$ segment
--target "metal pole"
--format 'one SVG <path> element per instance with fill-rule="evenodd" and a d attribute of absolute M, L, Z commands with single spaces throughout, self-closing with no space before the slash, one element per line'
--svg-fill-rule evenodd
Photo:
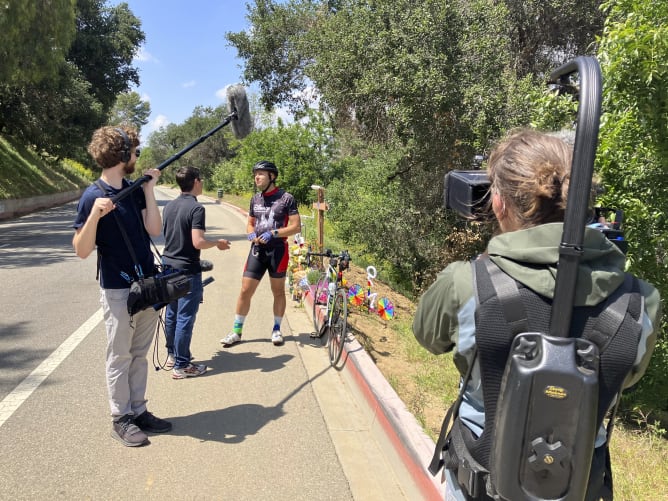
<path fill-rule="evenodd" d="M 321 187 L 318 191 L 318 203 L 319 207 L 318 212 L 318 242 L 319 252 L 322 253 L 324 249 L 324 189 Z"/>

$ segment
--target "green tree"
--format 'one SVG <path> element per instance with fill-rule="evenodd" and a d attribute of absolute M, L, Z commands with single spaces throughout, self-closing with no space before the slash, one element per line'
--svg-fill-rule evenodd
<path fill-rule="evenodd" d="M 214 178 L 217 187 L 233 192 L 253 189 L 252 166 L 257 162 L 264 159 L 274 162 L 279 170 L 278 185 L 294 195 L 298 203 L 303 204 L 312 199 L 311 184 L 328 184 L 338 173 L 331 165 L 328 152 L 334 147 L 331 131 L 320 114 L 311 111 L 309 119 L 304 123 L 283 124 L 280 120 L 278 126 L 254 131 L 241 142 L 233 160 L 224 162 L 217 166 Z"/>
<path fill-rule="evenodd" d="M 0 86 L 0 131 L 19 137 L 32 146 L 58 156 L 67 155 L 84 163 L 89 161 L 83 147 L 89 140 L 93 130 L 104 123 L 117 94 L 128 90 L 130 83 L 138 83 L 137 71 L 130 66 L 132 56 L 145 37 L 139 28 L 139 21 L 130 13 L 126 3 L 108 9 L 101 0 L 79 0 L 76 5 L 76 36 L 65 60 L 60 60 L 50 78 L 37 81 L 15 82 L 3 82 Z"/>
<path fill-rule="evenodd" d="M 629 243 L 629 267 L 632 272 L 656 285 L 664 299 L 668 296 L 668 277 L 665 272 L 668 259 L 668 166 L 668 88 L 666 84 L 668 77 L 668 0 L 648 1 L 613 0 L 603 5 L 608 17 L 600 43 L 599 54 L 603 76 L 603 108 L 605 112 L 602 120 L 597 160 L 598 169 L 607 192 L 602 200 L 605 205 L 624 209 L 626 237 Z M 668 343 L 665 336 L 666 328 L 664 315 L 660 337 L 647 376 L 641 380 L 640 389 L 633 397 L 654 408 L 668 410 L 668 392 L 664 383 L 668 372 Z"/>
<path fill-rule="evenodd" d="M 127 123 L 135 127 L 139 130 L 148 123 L 148 119 L 151 113 L 149 101 L 142 101 L 140 95 L 136 92 L 128 92 L 118 95 L 116 100 L 109 114 L 108 123 L 113 124 Z"/>
<path fill-rule="evenodd" d="M 54 77 L 57 73 L 75 37 L 75 8 L 76 0 L 6 0 L 0 2 L 0 75 L 0 82 L 13 85 L 20 85 L 28 83 L 36 83 Z"/>
<path fill-rule="evenodd" d="M 304 73 L 304 67 L 307 61 L 298 50 L 297 42 L 300 36 L 312 26 L 313 12 L 313 5 L 320 3 L 307 0 L 290 0 L 283 2 L 268 0 L 255 0 L 254 6 L 249 6 L 248 18 L 254 28 L 248 32 L 226 33 L 226 37 L 233 46 L 237 48 L 240 57 L 246 61 L 243 73 L 245 82 L 259 82 L 261 90 L 261 102 L 268 110 L 280 103 L 290 105 L 294 108 L 303 108 L 303 104 L 297 96 L 299 91 L 303 90 L 307 84 Z"/>
<path fill-rule="evenodd" d="M 119 94 L 129 91 L 131 84 L 139 85 L 139 72 L 132 64 L 134 56 L 145 39 L 140 20 L 130 11 L 127 2 L 108 8 L 105 0 L 77 0 L 77 36 L 67 56 L 80 70 L 92 87 L 93 94 L 102 105 L 105 112 L 110 110 Z"/>
<path fill-rule="evenodd" d="M 514 62 L 514 66 L 519 75 L 546 75 L 558 65 L 579 55 L 593 55 L 596 51 L 595 37 L 601 36 L 605 15 L 600 8 L 602 0 L 505 0 L 505 4 L 508 10 L 507 22 L 505 26 L 510 42 L 510 49 Z"/>
<path fill-rule="evenodd" d="M 369 224 L 363 235 L 382 246 L 374 250 L 404 270 L 401 275 L 417 286 L 455 254 L 435 251 L 461 232 L 471 244 L 470 252 L 477 248 L 468 225 L 455 221 L 442 211 L 442 177 L 450 168 L 469 168 L 475 155 L 489 151 L 490 145 L 510 127 L 529 123 L 531 102 L 527 99 L 544 80 L 544 72 L 583 50 L 593 50 L 594 35 L 600 32 L 601 18 L 595 1 L 553 0 L 506 1 L 478 0 L 449 2 L 445 0 L 337 1 L 294 0 L 283 2 L 257 0 L 249 7 L 250 31 L 227 35 L 246 63 L 244 77 L 249 81 L 259 80 L 265 104 L 295 103 L 294 94 L 312 84 L 317 90 L 322 108 L 330 114 L 342 153 L 360 157 L 347 166 L 358 161 L 373 171 L 357 181 L 358 170 L 352 169 L 342 181 L 347 186 L 373 179 L 383 171 L 387 187 L 398 182 L 402 188 L 391 193 L 399 199 L 384 201 L 390 207 L 401 207 L 393 216 L 392 238 L 375 234 L 382 226 Z M 365 216 L 368 203 L 355 203 L 355 199 L 346 202 L 347 211 L 356 215 L 351 221 L 371 221 Z M 393 240 L 396 236 L 417 257 L 409 260 Z M 356 139 L 361 138 L 367 147 L 360 148 Z M 540 19 L 540 29 L 536 29 L 536 19 Z"/>
<path fill-rule="evenodd" d="M 101 104 L 92 96 L 90 84 L 84 79 L 76 67 L 69 63 L 63 63 L 58 73 L 49 80 L 22 86 L 0 86 L 0 125 L 3 131 L 20 139 L 40 152 L 47 152 L 58 157 L 67 157 L 79 160 L 85 164 L 88 160 L 85 148 L 93 130 L 103 122 L 104 116 Z"/>

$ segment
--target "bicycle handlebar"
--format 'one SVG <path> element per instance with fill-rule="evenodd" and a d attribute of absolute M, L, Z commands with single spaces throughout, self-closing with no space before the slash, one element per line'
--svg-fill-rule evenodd
<path fill-rule="evenodd" d="M 334 254 L 331 249 L 327 249 L 322 253 L 318 253 L 307 251 L 306 256 L 306 260 L 307 266 L 310 265 L 310 259 L 312 256 L 321 257 L 327 257 L 331 259 L 329 260 L 334 260 L 338 259 L 342 262 L 350 263 L 351 259 L 349 252 L 346 250 L 342 251 L 337 255 Z M 334 261 L 333 265 L 335 266 L 338 264 Z"/>

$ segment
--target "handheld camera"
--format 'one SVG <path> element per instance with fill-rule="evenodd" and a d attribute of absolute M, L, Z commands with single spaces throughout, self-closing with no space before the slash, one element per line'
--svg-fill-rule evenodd
<path fill-rule="evenodd" d="M 446 209 L 453 210 L 460 216 L 466 219 L 480 222 L 488 220 L 492 217 L 490 199 L 490 183 L 486 171 L 478 168 L 470 170 L 451 170 L 444 175 L 444 183 L 443 202 Z M 624 253 L 628 251 L 628 242 L 624 239 L 623 224 L 624 215 L 622 210 L 605 207 L 594 207 L 594 212 L 588 226 L 600 231 Z M 482 157 L 477 156 L 474 165 L 479 165 L 482 161 Z"/>

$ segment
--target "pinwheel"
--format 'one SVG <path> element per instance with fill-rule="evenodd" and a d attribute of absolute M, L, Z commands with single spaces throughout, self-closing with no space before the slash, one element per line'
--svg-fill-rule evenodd
<path fill-rule="evenodd" d="M 393 303 L 387 298 L 383 297 L 378 300 L 377 306 L 377 310 L 380 317 L 385 320 L 388 320 L 393 318 L 395 314 L 394 307 Z"/>
<path fill-rule="evenodd" d="M 365 292 L 363 288 L 358 284 L 353 284 L 348 291 L 348 300 L 351 305 L 355 306 L 359 306 L 363 305 L 365 298 Z"/>

